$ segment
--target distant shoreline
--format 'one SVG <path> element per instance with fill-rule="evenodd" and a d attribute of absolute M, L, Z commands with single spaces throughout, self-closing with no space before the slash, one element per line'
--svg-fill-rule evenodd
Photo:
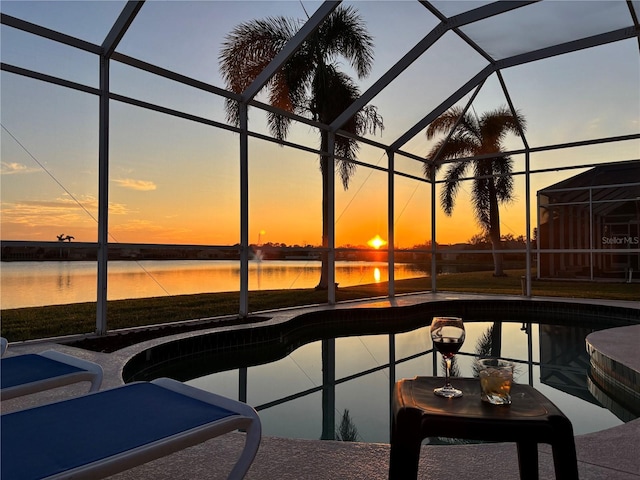
<path fill-rule="evenodd" d="M 238 245 L 224 246 L 216 246 L 142 245 L 109 245 L 108 259 L 121 261 L 164 260 L 229 260 L 240 261 L 240 249 Z M 4 262 L 81 261 L 97 261 L 97 246 L 70 242 L 50 242 L 46 245 L 40 244 L 31 245 L 20 242 L 2 242 L 0 261 Z M 312 246 L 293 246 L 264 244 L 259 246 L 250 245 L 249 260 L 254 260 L 256 256 L 260 256 L 261 260 L 293 260 L 321 261 L 321 248 Z M 336 261 L 367 261 L 371 262 L 387 260 L 387 251 L 363 248 L 349 248 L 336 252 Z M 429 261 L 431 254 L 424 251 L 413 250 L 395 253 L 395 261 L 399 263 L 423 263 Z"/>

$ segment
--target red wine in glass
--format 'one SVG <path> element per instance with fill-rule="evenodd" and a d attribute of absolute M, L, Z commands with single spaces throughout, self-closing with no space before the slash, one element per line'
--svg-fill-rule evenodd
<path fill-rule="evenodd" d="M 465 339 L 465 329 L 462 319 L 458 317 L 434 317 L 431 324 L 430 331 L 431 338 L 434 346 L 443 356 L 446 362 L 445 381 L 445 386 L 434 389 L 434 394 L 447 398 L 454 398 L 462 396 L 462 391 L 453 387 L 450 383 L 450 375 L 451 361 L 454 356 L 460 349 Z"/>
<path fill-rule="evenodd" d="M 463 343 L 464 342 L 457 338 L 445 338 L 440 341 L 433 341 L 435 348 L 446 358 L 452 358 L 460 349 Z"/>

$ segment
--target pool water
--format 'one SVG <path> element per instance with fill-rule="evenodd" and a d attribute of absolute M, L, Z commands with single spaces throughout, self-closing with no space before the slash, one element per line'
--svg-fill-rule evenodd
<path fill-rule="evenodd" d="M 189 384 L 223 395 L 245 401 L 257 409 L 263 422 L 263 435 L 293 438 L 315 439 L 327 438 L 325 430 L 339 424 L 346 409 L 357 432 L 357 441 L 389 443 L 390 422 L 390 390 L 395 380 L 420 376 L 443 375 L 441 356 L 432 349 L 428 326 L 404 333 L 335 338 L 335 357 L 325 355 L 325 377 L 330 380 L 335 377 L 334 400 L 323 401 L 323 342 L 317 341 L 301 346 L 284 358 L 265 364 L 211 374 L 188 380 Z M 587 385 L 589 358 L 585 349 L 585 336 L 598 328 L 501 322 L 500 342 L 490 342 L 493 322 L 466 322 L 466 341 L 455 359 L 454 374 L 467 377 L 474 376 L 474 363 L 479 354 L 487 353 L 491 347 L 500 348 L 499 356 L 516 362 L 514 381 L 532 385 L 546 396 L 568 416 L 576 434 L 590 433 L 622 424 L 621 420 L 603 406 L 589 393 Z M 333 344 L 331 339 L 325 346 Z"/>

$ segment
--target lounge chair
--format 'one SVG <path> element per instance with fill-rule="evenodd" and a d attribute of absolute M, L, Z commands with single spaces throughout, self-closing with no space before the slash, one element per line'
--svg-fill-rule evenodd
<path fill-rule="evenodd" d="M 89 392 L 97 391 L 101 385 L 103 374 L 102 368 L 98 364 L 91 362 L 53 350 L 49 350 L 38 354 L 25 354 L 5 357 L 0 360 L 0 399 L 5 400 L 83 381 L 91 382 Z"/>
<path fill-rule="evenodd" d="M 138 382 L 0 416 L 1 452 L 2 461 L 0 473 L 2 480 L 80 478 L 100 478 L 117 473 L 238 429 L 246 430 L 245 446 L 230 474 L 229 479 L 242 479 L 253 461 L 261 440 L 261 424 L 257 413 L 249 405 L 196 388 L 171 379 L 162 378 L 149 382 Z"/>

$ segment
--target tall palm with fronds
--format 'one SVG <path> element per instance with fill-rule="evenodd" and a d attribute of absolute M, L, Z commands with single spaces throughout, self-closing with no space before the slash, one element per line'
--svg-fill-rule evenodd
<path fill-rule="evenodd" d="M 275 107 L 310 118 L 324 124 L 330 124 L 360 96 L 359 89 L 350 77 L 338 69 L 337 61 L 341 58 L 346 58 L 360 79 L 369 74 L 373 61 L 373 42 L 356 10 L 351 7 L 338 6 L 269 81 L 266 87 L 270 104 Z M 243 92 L 302 26 L 302 22 L 283 17 L 270 17 L 263 20 L 255 20 L 238 25 L 227 37 L 220 52 L 220 64 L 223 77 L 229 89 L 237 93 Z M 328 192 L 329 159 L 328 155 L 329 135 L 324 129 L 320 132 L 320 168 L 322 176 L 322 213 L 323 223 L 322 234 L 323 252 L 321 280 L 316 288 L 326 289 L 328 285 L 328 204 Z M 335 142 L 336 166 L 344 188 L 348 189 L 349 181 L 356 168 L 355 161 L 359 146 L 354 139 L 337 135 Z M 347 132 L 358 135 L 383 129 L 383 121 L 374 106 L 366 106 L 355 114 L 342 128 Z M 282 140 L 286 138 L 291 121 L 290 117 L 268 112 L 269 129 L 276 139 Z M 228 99 L 225 106 L 229 122 L 239 124 L 239 105 L 234 101 Z"/>
<path fill-rule="evenodd" d="M 498 253 L 501 243 L 499 204 L 511 202 L 514 198 L 513 169 L 513 161 L 511 157 L 502 154 L 504 140 L 509 132 L 519 136 L 525 130 L 525 118 L 517 111 L 514 115 L 506 106 L 487 112 L 478 117 L 469 113 L 464 114 L 461 108 L 455 107 L 450 109 L 431 123 L 426 131 L 427 139 L 433 139 L 438 133 L 452 134 L 435 143 L 426 157 L 432 161 L 425 163 L 424 170 L 428 179 L 434 175 L 431 166 L 435 164 L 435 172 L 439 169 L 443 161 L 475 156 L 490 155 L 490 157 L 450 163 L 446 170 L 444 187 L 441 193 L 440 202 L 445 214 L 452 215 L 457 193 L 468 170 L 472 168 L 474 177 L 471 198 L 476 219 L 484 231 L 489 234 L 493 248 L 494 268 L 494 276 L 504 276 L 502 254 Z"/>

